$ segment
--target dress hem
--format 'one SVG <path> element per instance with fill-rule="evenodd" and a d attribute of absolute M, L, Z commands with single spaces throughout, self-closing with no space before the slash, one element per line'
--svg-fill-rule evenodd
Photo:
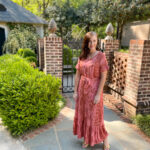
<path fill-rule="evenodd" d="M 96 144 L 100 144 L 101 143 L 107 138 L 109 134 L 107 133 L 105 137 L 103 137 L 105 138 L 99 141 L 94 143 L 95 144 L 91 144 L 87 143 L 92 147 L 96 145 Z M 84 136 L 79 136 L 78 134 L 74 133 L 74 135 L 76 135 L 78 139 L 84 138 Z"/>

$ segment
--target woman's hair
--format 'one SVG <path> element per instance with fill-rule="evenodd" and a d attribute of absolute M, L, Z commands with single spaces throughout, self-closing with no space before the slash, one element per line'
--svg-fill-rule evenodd
<path fill-rule="evenodd" d="M 82 50 L 80 56 L 79 55 L 80 61 L 82 59 L 86 59 L 89 53 L 90 53 L 90 49 L 88 47 L 89 42 L 92 36 L 96 36 L 97 38 L 97 43 L 96 50 L 100 50 L 98 46 L 99 44 L 98 36 L 96 32 L 90 31 L 92 32 L 87 32 L 84 37 L 82 45 Z"/>

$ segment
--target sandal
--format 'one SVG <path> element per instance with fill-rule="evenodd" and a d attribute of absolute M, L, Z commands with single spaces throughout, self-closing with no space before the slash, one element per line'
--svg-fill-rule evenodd
<path fill-rule="evenodd" d="M 87 144 L 84 142 L 83 141 L 82 148 L 87 148 L 88 146 L 88 144 Z"/>
<path fill-rule="evenodd" d="M 110 150 L 110 145 L 107 145 L 103 144 L 103 150 Z"/>

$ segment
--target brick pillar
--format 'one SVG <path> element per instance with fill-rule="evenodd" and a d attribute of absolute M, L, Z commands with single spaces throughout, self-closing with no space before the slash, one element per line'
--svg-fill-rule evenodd
<path fill-rule="evenodd" d="M 109 70 L 107 76 L 106 83 L 104 89 L 104 91 L 108 91 L 108 84 L 110 80 L 111 76 L 112 68 L 113 61 L 112 63 L 114 55 L 114 51 L 118 51 L 119 47 L 119 40 L 103 40 L 102 38 L 101 43 L 102 45 L 103 41 L 105 46 L 104 51 L 104 52 L 106 56 L 108 62 L 109 68 Z"/>
<path fill-rule="evenodd" d="M 134 116 L 139 113 L 146 114 L 146 113 L 150 113 L 150 40 L 131 40 L 130 43 L 130 47 L 127 65 L 126 80 L 126 84 L 124 96 L 122 97 L 124 101 L 124 113 L 129 117 Z"/>
<path fill-rule="evenodd" d="M 42 70 L 43 72 L 44 66 L 44 39 L 39 39 L 38 41 L 38 45 L 39 59 L 39 66 L 40 70 Z"/>
<path fill-rule="evenodd" d="M 45 66 L 44 71 L 46 74 L 50 74 L 55 76 L 61 79 L 62 81 L 62 52 L 63 54 L 62 45 L 62 39 L 59 37 L 44 37 L 44 54 Z"/>

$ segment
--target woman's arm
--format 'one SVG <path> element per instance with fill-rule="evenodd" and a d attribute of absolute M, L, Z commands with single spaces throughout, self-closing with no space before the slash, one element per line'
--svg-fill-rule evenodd
<path fill-rule="evenodd" d="M 105 72 L 101 72 L 101 76 L 98 90 L 96 95 L 100 95 L 103 90 L 105 83 L 107 75 L 107 71 L 103 71 Z"/>
<path fill-rule="evenodd" d="M 107 73 L 109 69 L 108 63 L 106 57 L 104 53 L 103 52 L 101 56 L 103 57 L 101 57 L 100 66 L 100 81 L 96 96 L 95 95 L 94 103 L 98 103 L 100 100 L 100 99 L 103 89 L 106 79 L 107 75 Z"/>
<path fill-rule="evenodd" d="M 73 97 L 75 101 L 76 100 L 78 95 L 77 96 L 78 87 L 80 79 L 80 73 L 78 69 L 77 69 L 75 77 L 75 85 Z"/>
<path fill-rule="evenodd" d="M 106 79 L 107 75 L 107 71 L 103 71 L 105 72 L 101 72 L 101 76 L 99 85 L 96 96 L 95 96 L 94 100 L 94 104 L 95 104 L 99 103 L 100 99 L 103 89 Z"/>

